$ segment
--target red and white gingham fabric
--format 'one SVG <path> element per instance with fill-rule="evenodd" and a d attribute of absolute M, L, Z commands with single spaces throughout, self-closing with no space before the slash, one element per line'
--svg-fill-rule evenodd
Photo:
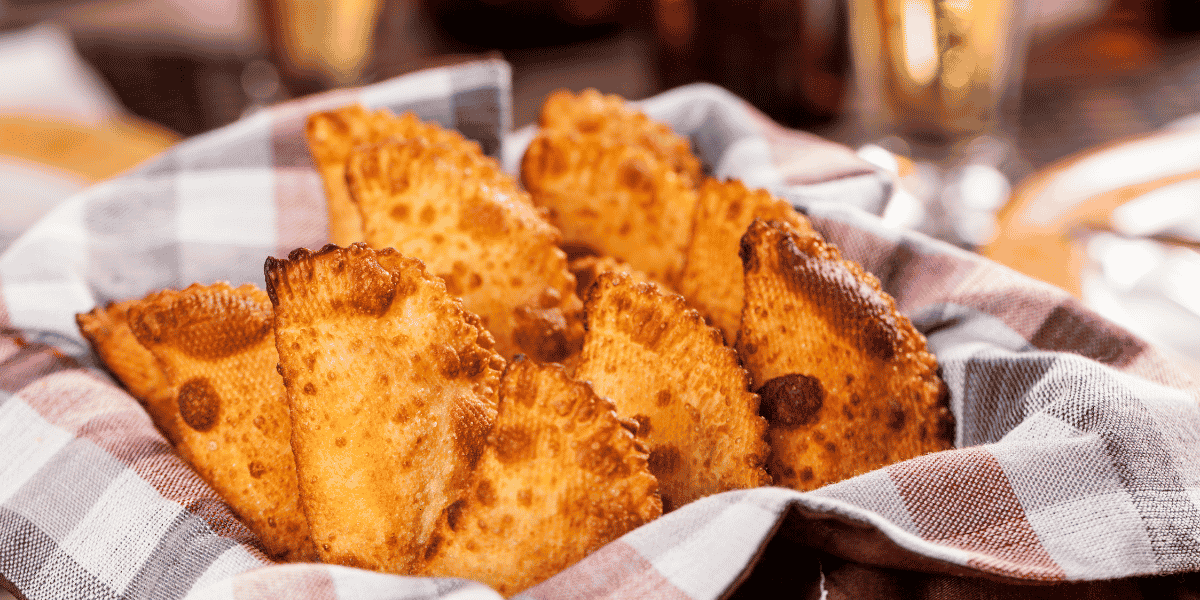
<path fill-rule="evenodd" d="M 1200 389 L 1190 372 L 1141 340 L 1094 315 L 1059 290 L 918 234 L 886 228 L 874 216 L 890 192 L 890 181 L 846 149 L 803 133 L 782 129 L 721 89 L 702 85 L 681 88 L 643 102 L 644 109 L 688 135 L 712 173 L 769 188 L 806 210 L 818 230 L 880 279 L 922 331 L 940 360 L 958 422 L 956 450 L 920 457 L 806 494 L 778 488 L 744 490 L 705 498 L 641 527 L 522 595 L 531 598 L 745 598 L 786 589 L 800 597 L 1158 597 L 1200 590 Z M 510 74 L 505 62 L 485 61 L 412 74 L 362 89 L 340 91 L 282 105 L 180 145 L 120 178 L 90 189 L 61 205 L 0 255 L 0 583 L 24 598 L 177 598 L 270 599 L 496 598 L 492 589 L 464 580 L 410 578 L 316 564 L 272 565 L 230 509 L 180 460 L 137 403 L 102 371 L 75 330 L 73 315 L 109 300 L 141 296 L 155 289 L 221 280 L 261 285 L 264 258 L 326 243 L 323 193 L 301 136 L 307 113 L 356 101 L 408 111 L 459 129 L 513 166 L 530 131 L 510 134 Z"/>

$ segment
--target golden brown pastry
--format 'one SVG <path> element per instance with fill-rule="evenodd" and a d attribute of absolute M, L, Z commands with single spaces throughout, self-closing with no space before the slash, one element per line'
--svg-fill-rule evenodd
<path fill-rule="evenodd" d="M 544 362 L 560 362 L 578 352 L 583 330 L 577 316 L 582 306 L 575 294 L 575 279 L 567 269 L 566 254 L 556 246 L 561 236 L 529 203 L 524 192 L 517 190 L 515 182 L 479 154 L 464 153 L 452 146 L 415 139 L 403 141 L 394 140 L 351 152 L 346 176 L 361 214 L 367 244 L 375 248 L 394 248 L 402 254 L 422 260 L 430 272 L 443 278 L 450 293 L 461 298 L 465 309 L 478 315 L 497 341 L 497 351 L 509 358 L 520 352 Z"/>
<path fill-rule="evenodd" d="M 741 237 L 755 218 L 784 221 L 800 232 L 812 231 L 808 221 L 788 203 L 763 190 L 749 190 L 739 181 L 733 180 L 724 182 L 708 179 L 701 184 L 695 222 L 684 268 L 677 290 L 715 326 L 722 330 L 727 342 L 732 343 L 740 326 L 743 298 L 743 267 L 738 255 Z"/>
<path fill-rule="evenodd" d="M 343 248 L 330 245 L 317 252 L 297 249 L 284 260 L 266 259 L 267 290 L 275 307 L 275 340 L 293 422 L 292 440 L 304 508 L 321 561 L 404 574 L 414 572 L 430 543 L 441 513 L 464 496 L 496 415 L 496 396 L 504 359 L 493 350 L 494 341 L 477 317 L 463 309 L 460 301 L 449 294 L 442 280 L 426 272 L 421 262 L 389 249 L 374 251 L 362 243 Z"/>
<path fill-rule="evenodd" d="M 469 495 L 448 508 L 427 554 L 422 574 L 477 579 L 508 596 L 541 582 L 630 530 L 658 517 L 662 510 L 655 479 L 648 470 L 646 449 L 632 435 L 633 423 L 622 424 L 611 402 L 598 396 L 589 385 L 570 379 L 560 365 L 547 365 L 520 358 L 509 365 L 501 382 L 498 415 Z"/>
<path fill-rule="evenodd" d="M 76 314 L 76 321 L 78 328 L 107 369 L 112 373 L 131 395 L 145 407 L 155 425 L 171 443 L 175 443 L 180 439 L 175 396 L 164 372 L 151 353 L 137 341 L 129 327 L 127 310 L 138 301 L 136 299 L 109 303 L 104 307 L 97 306 L 91 312 Z"/>
<path fill-rule="evenodd" d="M 262 540 L 267 551 L 274 558 L 289 561 L 309 560 L 315 557 L 308 526 L 300 510 L 296 473 L 290 445 L 291 428 L 282 381 L 275 368 L 278 362 L 272 331 L 272 308 L 265 292 L 249 284 L 234 289 L 223 282 L 209 286 L 193 285 L 181 291 L 164 290 L 128 306 L 128 325 L 135 339 L 151 353 L 162 368 L 172 392 L 174 404 L 155 407 L 155 421 L 174 422 L 178 432 L 177 450 Z"/>
<path fill-rule="evenodd" d="M 653 120 L 618 95 L 604 95 L 594 89 L 587 89 L 577 94 L 560 89 L 547 97 L 539 117 L 540 128 L 568 131 L 587 137 L 606 139 L 647 149 L 682 176 L 689 178 L 695 183 L 700 181 L 702 171 L 699 159 L 692 153 L 689 141 L 676 133 L 667 125 Z"/>
<path fill-rule="evenodd" d="M 757 412 L 759 399 L 748 390 L 748 377 L 731 348 L 722 344 L 720 332 L 705 324 L 696 310 L 688 308 L 681 296 L 662 292 L 655 284 L 634 282 L 628 275 L 610 272 L 600 274 L 585 305 L 587 332 L 575 378 L 590 382 L 597 393 L 613 400 L 620 415 L 638 421 L 638 437 L 649 445 L 651 471 L 658 479 L 666 512 L 704 496 L 729 490 L 767 485 L 769 480 L 762 466 L 768 450 L 764 437 L 766 424 Z"/>
<path fill-rule="evenodd" d="M 477 143 L 465 139 L 458 132 L 445 129 L 436 124 L 423 122 L 409 112 L 398 117 L 385 109 L 369 111 L 360 105 L 351 105 L 340 109 L 313 114 L 307 119 L 306 140 L 326 191 L 330 238 L 333 243 L 344 246 L 364 240 L 361 217 L 351 198 L 346 181 L 346 162 L 351 151 L 360 146 L 377 144 L 388 139 L 423 139 L 429 142 L 451 145 L 464 153 L 472 153 L 484 157 Z"/>
<path fill-rule="evenodd" d="M 619 258 L 656 280 L 673 287 L 682 267 L 696 203 L 695 187 L 699 177 L 698 161 L 687 150 L 687 142 L 665 127 L 626 107 L 604 100 L 592 103 L 584 93 L 583 100 L 560 102 L 553 96 L 542 114 L 543 126 L 532 141 L 523 158 L 521 176 L 536 205 L 549 209 L 551 222 L 559 228 L 567 245 L 588 247 L 597 253 Z"/>
<path fill-rule="evenodd" d="M 924 337 L 897 311 L 893 299 L 881 290 L 878 280 L 851 261 L 843 260 L 838 250 L 815 234 L 798 232 L 781 222 L 754 220 L 742 240 L 741 253 L 745 271 L 745 302 L 737 348 L 762 400 L 761 408 L 768 421 L 771 456 L 766 466 L 777 484 L 806 491 L 922 454 L 952 447 L 953 420 L 947 406 L 945 385 L 937 374 L 936 358 L 926 350 Z"/>

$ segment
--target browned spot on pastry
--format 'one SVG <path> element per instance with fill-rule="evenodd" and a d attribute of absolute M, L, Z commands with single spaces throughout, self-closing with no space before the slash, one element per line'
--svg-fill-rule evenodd
<path fill-rule="evenodd" d="M 491 481 L 483 478 L 476 487 L 475 494 L 476 498 L 483 506 L 491 506 L 495 503 L 496 497 L 495 489 Z"/>
<path fill-rule="evenodd" d="M 539 137 L 534 140 L 531 156 L 535 156 L 539 159 L 534 166 L 534 170 L 549 178 L 557 178 L 567 171 L 569 164 L 567 158 L 552 141 L 546 138 Z"/>
<path fill-rule="evenodd" d="M 447 378 L 455 378 L 459 375 L 461 368 L 461 363 L 458 354 L 448 345 L 439 342 L 432 344 L 428 347 L 427 353 L 434 361 L 437 366 L 439 374 Z"/>
<path fill-rule="evenodd" d="M 497 457 L 502 463 L 514 463 L 532 458 L 534 454 L 533 437 L 529 431 L 519 425 L 511 425 L 506 427 L 498 427 L 494 433 L 491 441 L 495 448 Z"/>
<path fill-rule="evenodd" d="M 626 161 L 622 164 L 619 176 L 619 183 L 623 186 L 631 190 L 642 193 L 652 193 L 654 188 L 654 181 L 649 171 L 649 167 L 642 160 L 632 159 Z"/>
<path fill-rule="evenodd" d="M 508 225 L 504 208 L 493 200 L 477 198 L 472 202 L 467 203 L 460 214 L 459 227 L 473 236 L 494 236 L 505 235 L 508 231 Z"/>
<path fill-rule="evenodd" d="M 603 477 L 621 478 L 629 475 L 629 469 L 625 462 L 622 454 L 610 444 L 605 443 L 606 431 L 600 431 L 591 438 L 578 446 L 576 453 L 577 462 L 583 468 Z"/>
<path fill-rule="evenodd" d="M 799 472 L 798 477 L 800 481 L 804 482 L 808 482 L 813 480 L 814 476 L 814 472 L 810 466 L 804 466 Z"/>
<path fill-rule="evenodd" d="M 889 407 L 888 414 L 887 427 L 892 430 L 898 432 L 903 431 L 905 425 L 907 420 L 907 414 L 899 404 L 893 401 Z"/>
<path fill-rule="evenodd" d="M 345 249 L 330 245 L 317 253 L 294 251 L 289 255 L 289 260 L 302 260 L 311 261 L 321 256 L 330 255 L 336 256 L 334 268 L 357 292 L 347 299 L 338 298 L 332 301 L 332 307 L 335 311 L 345 306 L 357 313 L 378 318 L 386 312 L 399 290 L 404 295 L 410 294 L 411 290 L 404 288 L 397 290 L 397 282 L 390 272 L 373 259 L 359 260 L 362 254 L 371 250 L 364 245 L 357 244 Z M 278 286 L 294 286 L 296 282 L 281 281 L 282 262 L 268 257 L 265 268 L 267 279 L 267 290 L 273 302 L 278 303 Z M 304 274 L 311 278 L 311 263 Z M 271 330 L 271 323 L 267 321 L 267 331 Z"/>
<path fill-rule="evenodd" d="M 514 321 L 513 338 L 520 351 L 540 362 L 560 362 L 579 351 L 583 335 L 582 327 L 568 322 L 562 311 L 557 308 L 535 308 L 528 306 L 519 306 L 513 312 Z"/>
<path fill-rule="evenodd" d="M 639 414 L 632 417 L 635 422 L 636 422 L 637 428 L 635 432 L 639 437 L 646 437 L 652 430 L 652 424 L 650 415 Z"/>
<path fill-rule="evenodd" d="M 491 432 L 492 424 L 491 407 L 466 396 L 460 396 L 455 402 L 451 412 L 451 416 L 453 420 L 454 444 L 463 459 L 463 463 L 469 468 L 473 467 L 480 457 L 486 445 L 487 436 Z"/>
<path fill-rule="evenodd" d="M 659 446 L 651 449 L 649 455 L 649 466 L 652 473 L 657 476 L 669 475 L 675 472 L 679 466 L 682 460 L 680 452 L 675 446 L 665 445 L 667 446 Z"/>
<path fill-rule="evenodd" d="M 248 469 L 251 476 L 256 479 L 261 478 L 267 471 L 267 467 L 258 461 L 251 461 L 248 466 Z"/>
<path fill-rule="evenodd" d="M 671 402 L 671 395 L 669 390 L 663 389 L 658 392 L 655 399 L 656 406 L 661 407 L 668 406 Z"/>
<path fill-rule="evenodd" d="M 424 559 L 429 562 L 437 553 L 443 541 L 443 537 L 439 533 L 434 533 L 430 540 L 430 541 L 425 550 L 424 555 Z"/>
<path fill-rule="evenodd" d="M 177 400 L 181 416 L 186 425 L 197 431 L 204 432 L 211 430 L 218 422 L 220 411 L 220 398 L 210 383 L 207 378 L 198 377 L 187 381 L 180 387 Z"/>
<path fill-rule="evenodd" d="M 218 360 L 236 354 L 260 341 L 271 333 L 271 315 L 260 306 L 236 295 L 199 294 L 181 296 L 162 309 L 131 315 L 130 327 L 136 337 L 151 344 L 170 344 L 190 356 L 206 360 Z"/>
<path fill-rule="evenodd" d="M 791 374 L 775 378 L 765 383 L 758 391 L 761 398 L 761 411 L 771 426 L 792 429 L 815 422 L 817 415 L 824 401 L 825 392 L 819 380 L 814 377 L 802 374 Z"/>
<path fill-rule="evenodd" d="M 451 530 L 457 530 L 460 522 L 460 519 L 466 506 L 466 501 L 463 499 L 459 499 L 449 505 L 446 509 L 447 524 Z"/>

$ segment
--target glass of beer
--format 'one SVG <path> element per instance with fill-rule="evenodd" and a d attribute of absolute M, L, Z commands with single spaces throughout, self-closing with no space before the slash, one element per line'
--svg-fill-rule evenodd
<path fill-rule="evenodd" d="M 986 242 L 987 232 L 976 223 L 960 222 L 974 212 L 993 211 L 1008 198 L 1004 165 L 1012 160 L 1012 143 L 1031 4 L 1022 0 L 850 0 L 851 39 L 854 62 L 856 109 L 865 140 L 874 140 L 885 149 L 915 160 L 924 178 L 921 223 L 905 223 L 971 248 Z M 1003 198 L 981 198 L 979 194 L 999 195 Z"/>

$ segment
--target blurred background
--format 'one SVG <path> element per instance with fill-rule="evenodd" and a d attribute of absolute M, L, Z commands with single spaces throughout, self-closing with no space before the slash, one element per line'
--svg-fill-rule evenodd
<path fill-rule="evenodd" d="M 52 204 L 183 139 L 223 125 L 273 103 L 334 87 L 366 84 L 416 70 L 485 56 L 505 58 L 513 67 L 515 127 L 535 122 L 541 102 L 552 89 L 591 87 L 637 100 L 692 81 L 722 85 L 781 123 L 847 144 L 898 181 L 896 198 L 883 216 L 984 254 L 1073 292 L 1118 322 L 1200 358 L 1200 290 L 1167 282 L 1200 282 L 1200 67 L 1200 3 L 1196 0 L 575 0 L 0 0 L 0 206 L 0 251 Z M 990 97 L 983 128 L 964 138 L 944 114 L 949 102 L 972 103 L 972 89 Z M 931 159 L 925 151 L 930 145 L 952 150 Z M 971 138 L 970 152 L 951 144 Z M 1152 325 L 1165 318 L 1175 326 Z"/>
<path fill-rule="evenodd" d="M 842 128 L 853 120 L 848 0 L 659 0 L 636 2 L 629 0 L 0 0 L 0 34 L 13 39 L 39 25 L 54 27 L 62 39 L 39 44 L 66 43 L 94 71 L 123 109 L 175 134 L 186 137 L 223 125 L 257 106 L 337 86 L 363 84 L 422 68 L 482 55 L 501 56 L 513 65 L 517 127 L 532 121 L 545 94 L 558 87 L 591 87 L 637 99 L 691 81 L 711 81 L 732 90 L 782 123 L 828 135 L 853 135 Z M 1200 108 L 1200 80 L 1191 63 L 1200 59 L 1200 4 L 1193 0 L 1032 0 L 1024 96 L 1028 106 L 1021 124 L 1031 165 L 1040 166 L 1081 148 L 1153 128 Z M 10 38 L 3 47 L 8 52 L 35 51 Z M 8 79 L 7 86 L 46 84 Z M 7 69 L 18 59 L 0 56 Z"/>

